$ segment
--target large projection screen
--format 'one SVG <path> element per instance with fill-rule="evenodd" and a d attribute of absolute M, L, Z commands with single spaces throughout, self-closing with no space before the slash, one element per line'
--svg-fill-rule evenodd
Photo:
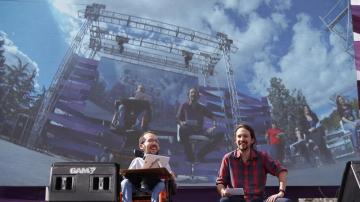
<path fill-rule="evenodd" d="M 148 97 L 151 117 L 148 129 L 156 131 L 159 135 L 161 147 L 160 154 L 170 156 L 170 164 L 178 176 L 178 185 L 191 186 L 214 186 L 216 177 L 223 155 L 235 149 L 232 130 L 233 121 L 225 62 L 223 57 L 215 67 L 214 75 L 205 83 L 202 76 L 166 70 L 160 66 L 131 64 L 105 56 L 90 57 L 85 44 L 77 54 L 72 55 L 66 66 L 68 70 L 61 78 L 61 87 L 54 92 L 52 107 L 46 115 L 46 121 L 41 134 L 35 134 L 37 144 L 30 144 L 30 132 L 43 98 L 42 86 L 51 91 L 51 84 L 69 49 L 82 23 L 77 11 L 95 1 L 63 1 L 0 1 L 0 20 L 0 35 L 0 158 L 0 186 L 43 186 L 48 184 L 51 163 L 58 161 L 117 161 L 123 169 L 127 167 L 134 156 L 132 150 L 137 148 L 137 139 L 140 134 L 136 132 L 121 133 L 110 126 L 118 101 L 133 97 L 138 86 L 142 85 Z M 105 3 L 108 9 L 169 23 L 215 35 L 219 32 L 226 33 L 238 49 L 230 54 L 239 103 L 241 120 L 255 128 L 258 149 L 267 152 L 282 162 L 288 170 L 288 186 L 339 186 L 346 162 L 359 159 L 359 133 L 359 129 L 355 126 L 359 119 L 359 56 L 359 0 L 352 0 L 350 7 L 351 13 L 340 13 L 348 1 L 342 0 L 335 6 L 327 0 L 311 1 L 249 1 L 245 7 L 238 3 L 227 1 L 193 1 L 186 3 L 179 1 L 168 4 L 151 2 L 142 7 L 131 1 L 113 2 L 100 0 L 96 3 Z M 192 163 L 186 157 L 183 144 L 178 141 L 176 115 L 180 105 L 187 101 L 187 92 L 192 86 L 200 90 L 200 102 L 214 114 L 223 135 L 221 141 L 201 160 Z M 117 33 L 186 46 L 186 41 L 173 41 L 154 33 L 143 34 L 136 30 L 112 25 L 107 27 L 112 34 Z M 274 120 L 282 132 L 280 150 L 282 157 L 275 157 L 274 147 L 265 137 Z M 318 119 L 316 132 L 312 133 L 308 131 L 304 108 L 305 104 Z M 207 143 L 204 138 L 200 138 L 191 145 L 197 150 Z M 353 33 L 350 46 L 340 33 Z M 268 176 L 268 185 L 277 185 L 277 178 Z M 142 104 L 133 104 L 134 112 L 142 111 Z M 204 127 L 211 127 L 212 121 L 205 118 Z M 342 106 L 336 102 L 340 96 L 347 104 Z M 346 24 L 349 14 L 355 26 Z M 301 129 L 301 139 L 297 135 L 295 129 Z M 352 119 L 350 123 L 342 118 Z"/>

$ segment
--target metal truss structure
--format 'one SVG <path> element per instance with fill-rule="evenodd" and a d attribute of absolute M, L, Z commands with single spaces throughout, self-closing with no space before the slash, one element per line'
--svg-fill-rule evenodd
<path fill-rule="evenodd" d="M 328 12 L 325 16 L 321 17 L 320 15 L 320 19 L 326 27 L 327 30 L 335 34 L 339 37 L 344 41 L 344 45 L 345 51 L 353 57 L 354 57 L 353 48 L 353 39 L 352 24 L 352 20 L 350 0 L 336 0 L 335 4 L 333 6 Z"/>
<path fill-rule="evenodd" d="M 40 134 L 47 120 L 47 113 L 53 110 L 57 94 L 61 88 L 61 84 L 64 77 L 69 70 L 69 64 L 74 54 L 84 55 L 90 58 L 102 57 L 102 56 L 129 63 L 142 65 L 160 69 L 204 78 L 204 85 L 206 85 L 206 79 L 216 74 L 215 65 L 224 57 L 228 86 L 231 99 L 232 113 L 234 124 L 240 121 L 239 105 L 233 68 L 232 68 L 230 55 L 237 50 L 232 41 L 226 34 L 219 33 L 215 36 L 196 31 L 186 28 L 153 20 L 114 12 L 105 10 L 105 5 L 97 4 L 87 5 L 85 10 L 79 10 L 78 17 L 86 19 L 66 54 L 46 94 L 34 123 L 29 144 L 29 146 L 34 145 L 36 140 L 36 136 Z M 88 53 L 80 53 L 84 49 Z"/>
<path fill-rule="evenodd" d="M 36 145 L 37 143 L 38 136 L 41 135 L 43 128 L 48 118 L 48 113 L 52 111 L 54 107 L 55 102 L 57 98 L 57 92 L 61 91 L 62 82 L 65 78 L 66 73 L 70 70 L 70 63 L 74 54 L 80 50 L 81 44 L 86 33 L 90 26 L 96 18 L 94 17 L 95 13 L 99 13 L 102 9 L 106 8 L 103 5 L 95 4 L 92 7 L 94 15 L 93 14 L 93 19 L 89 19 L 83 23 L 79 31 L 72 42 L 63 59 L 50 85 L 45 94 L 42 102 L 34 122 L 30 135 L 28 142 L 28 146 L 32 147 Z"/>

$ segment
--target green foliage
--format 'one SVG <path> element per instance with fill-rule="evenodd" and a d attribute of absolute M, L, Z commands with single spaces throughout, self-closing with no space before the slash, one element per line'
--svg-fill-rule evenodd
<path fill-rule="evenodd" d="M 12 119 L 16 119 L 17 113 L 24 113 L 29 114 L 39 96 L 36 94 L 35 87 L 35 78 L 37 74 L 37 70 L 29 71 L 28 67 L 28 63 L 24 64 L 17 56 L 18 65 L 4 65 L 4 75 L 1 84 L 1 97 L 0 108 L 3 119 L 7 120 Z"/>
<path fill-rule="evenodd" d="M 291 91 L 285 87 L 280 78 L 273 77 L 270 81 L 270 87 L 266 90 L 268 90 L 268 98 L 272 107 L 271 114 L 272 120 L 276 122 L 278 126 L 288 134 L 293 134 L 294 129 L 299 125 L 303 114 L 303 106 L 308 104 L 307 103 L 306 99 L 301 90 L 296 90 Z"/>
<path fill-rule="evenodd" d="M 295 89 L 291 91 L 285 87 L 280 78 L 274 77 L 270 79 L 270 87 L 266 90 L 268 90 L 268 99 L 272 107 L 271 114 L 272 120 L 276 122 L 278 126 L 288 134 L 292 136 L 295 127 L 300 127 L 303 120 L 303 106 L 308 105 L 306 99 L 301 90 Z M 340 127 L 340 118 L 338 113 L 336 109 L 334 109 L 329 116 L 324 118 L 321 122 L 324 127 L 329 131 L 334 130 Z M 359 100 L 355 99 L 350 102 L 354 109 L 358 109 L 358 101 Z M 357 112 L 359 110 L 354 110 Z"/>
<path fill-rule="evenodd" d="M 329 130 L 333 130 L 340 127 L 340 117 L 338 113 L 337 114 L 337 110 L 334 110 L 328 117 L 324 118 L 321 122 L 323 126 Z"/>

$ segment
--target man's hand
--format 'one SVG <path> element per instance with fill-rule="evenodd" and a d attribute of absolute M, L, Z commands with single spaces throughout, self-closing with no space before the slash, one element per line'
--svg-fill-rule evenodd
<path fill-rule="evenodd" d="M 182 126 L 186 125 L 186 121 L 181 121 L 179 122 L 180 126 Z"/>
<path fill-rule="evenodd" d="M 175 172 L 171 172 L 171 174 L 170 172 L 172 180 L 176 181 L 174 180 L 176 180 L 176 176 L 177 176 Z"/>
<path fill-rule="evenodd" d="M 227 192 L 229 191 L 225 188 L 224 187 L 221 191 L 221 197 L 230 197 L 231 195 L 231 194 Z"/>
<path fill-rule="evenodd" d="M 284 195 L 284 193 L 280 191 L 279 193 L 272 195 L 266 199 L 266 202 L 275 202 L 277 198 L 282 198 Z"/>

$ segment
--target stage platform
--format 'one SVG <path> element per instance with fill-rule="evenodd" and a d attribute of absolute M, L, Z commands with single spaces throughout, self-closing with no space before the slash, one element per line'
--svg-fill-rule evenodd
<path fill-rule="evenodd" d="M 4 186 L 0 188 L 0 202 L 43 202 L 45 198 L 45 187 L 20 187 L 12 186 L 10 187 Z M 177 193 L 173 198 L 173 202 L 219 202 L 219 195 L 217 194 L 215 186 L 197 187 L 187 186 L 179 187 Z M 294 202 L 298 201 L 299 198 L 336 198 L 339 190 L 339 186 L 288 186 L 287 189 L 287 197 L 293 199 Z M 278 187 L 272 186 L 265 189 L 268 194 L 277 192 Z"/>

